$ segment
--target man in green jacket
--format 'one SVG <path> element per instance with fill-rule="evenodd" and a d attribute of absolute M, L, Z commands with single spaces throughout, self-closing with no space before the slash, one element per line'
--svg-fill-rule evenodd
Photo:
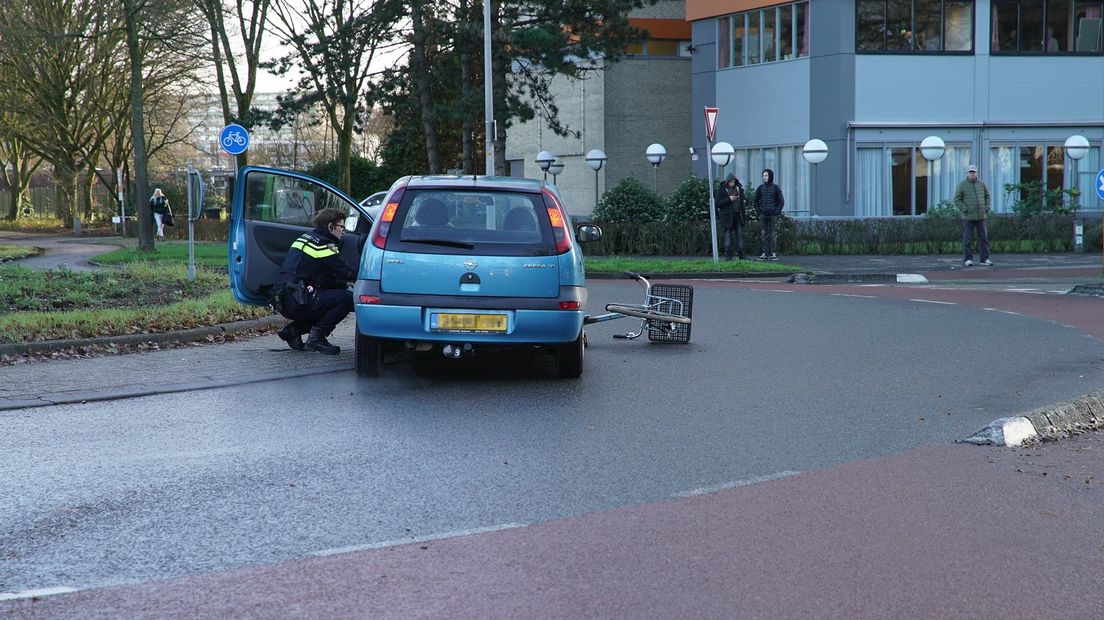
<path fill-rule="evenodd" d="M 967 170 L 967 178 L 959 183 L 954 194 L 954 203 L 959 210 L 962 223 L 962 235 L 964 266 L 969 267 L 973 265 L 972 255 L 970 246 L 974 230 L 977 234 L 981 266 L 992 266 L 987 235 L 987 223 L 986 218 L 990 210 L 990 192 L 984 183 L 978 179 L 976 165 L 968 165 Z"/>

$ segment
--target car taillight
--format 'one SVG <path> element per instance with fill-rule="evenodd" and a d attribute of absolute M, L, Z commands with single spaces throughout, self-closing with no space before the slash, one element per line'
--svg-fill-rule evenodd
<path fill-rule="evenodd" d="M 386 239 L 388 234 L 404 191 L 401 187 L 392 194 L 381 212 L 379 225 L 376 229 L 372 241 L 374 246 L 381 249 L 385 249 Z"/>
<path fill-rule="evenodd" d="M 579 310 L 581 307 L 581 303 L 578 301 L 559 301 L 559 308 L 562 310 Z"/>
<path fill-rule="evenodd" d="M 545 191 L 545 196 L 551 201 L 552 205 L 546 208 L 553 230 L 556 246 L 557 254 L 562 254 L 571 250 L 571 244 L 570 229 L 567 223 L 565 211 L 556 196 L 550 192 Z"/>
<path fill-rule="evenodd" d="M 379 304 L 381 300 L 379 296 L 369 295 L 359 295 L 359 303 L 364 304 Z"/>

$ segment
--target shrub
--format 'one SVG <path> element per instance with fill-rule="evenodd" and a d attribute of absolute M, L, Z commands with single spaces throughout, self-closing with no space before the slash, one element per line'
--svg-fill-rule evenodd
<path fill-rule="evenodd" d="M 618 184 L 603 195 L 593 215 L 594 219 L 601 223 L 628 222 L 644 223 L 657 221 L 661 217 L 662 207 L 660 198 L 654 191 L 633 178 L 629 177 L 621 180 Z"/>
<path fill-rule="evenodd" d="M 1031 181 L 1026 183 L 1014 184 L 1007 184 L 1003 186 L 1006 193 L 1013 195 L 1016 199 L 1011 206 L 1011 210 L 1017 215 L 1023 218 L 1033 217 L 1045 214 L 1054 214 L 1059 215 L 1073 213 L 1079 209 L 1079 190 L 1075 189 L 1053 188 L 1044 190 L 1041 181 Z"/>
<path fill-rule="evenodd" d="M 960 212 L 955 204 L 952 200 L 943 200 L 933 207 L 929 208 L 924 214 L 924 217 L 928 219 L 947 220 L 956 220 L 960 218 Z"/>
<path fill-rule="evenodd" d="M 665 222 L 680 222 L 703 221 L 709 219 L 708 205 L 710 192 L 707 180 L 691 175 L 678 186 L 675 190 L 664 202 L 663 211 L 661 219 Z"/>

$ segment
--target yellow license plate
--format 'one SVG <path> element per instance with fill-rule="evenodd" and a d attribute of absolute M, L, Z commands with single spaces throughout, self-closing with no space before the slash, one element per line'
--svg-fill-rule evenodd
<path fill-rule="evenodd" d="M 504 332 L 507 328 L 507 316 L 497 314 L 471 314 L 437 313 L 432 315 L 431 328 L 441 330 L 476 332 Z"/>

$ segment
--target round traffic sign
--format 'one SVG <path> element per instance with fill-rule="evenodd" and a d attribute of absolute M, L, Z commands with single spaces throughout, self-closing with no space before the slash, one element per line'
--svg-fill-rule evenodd
<path fill-rule="evenodd" d="M 1100 200 L 1104 200 L 1104 169 L 1101 169 L 1096 176 L 1096 192 Z"/>
<path fill-rule="evenodd" d="M 219 138 L 219 142 L 222 149 L 229 154 L 234 155 L 238 155 L 245 151 L 248 147 L 250 139 L 248 131 L 240 125 L 236 124 L 229 124 L 221 132 Z"/>

